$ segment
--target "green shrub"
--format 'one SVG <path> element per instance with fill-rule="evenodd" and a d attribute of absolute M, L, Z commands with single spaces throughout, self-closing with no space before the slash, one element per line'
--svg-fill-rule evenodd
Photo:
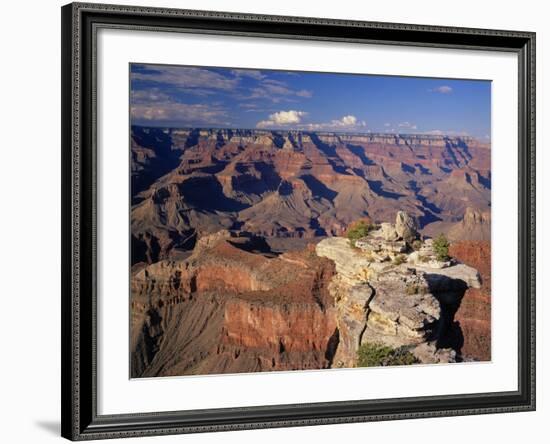
<path fill-rule="evenodd" d="M 369 231 L 371 231 L 374 227 L 372 224 L 364 220 L 360 220 L 350 225 L 350 226 L 346 232 L 346 235 L 353 247 L 357 240 L 368 235 Z"/>
<path fill-rule="evenodd" d="M 360 346 L 357 353 L 357 367 L 364 367 L 388 366 L 397 365 L 410 365 L 418 362 L 414 355 L 408 351 L 404 346 L 397 349 L 391 347 L 378 344 L 371 344 L 367 343 Z"/>
<path fill-rule="evenodd" d="M 449 242 L 443 234 L 439 234 L 439 236 L 433 240 L 433 249 L 436 254 L 437 260 L 441 261 L 445 261 L 449 259 L 449 254 L 448 256 L 449 248 Z"/>

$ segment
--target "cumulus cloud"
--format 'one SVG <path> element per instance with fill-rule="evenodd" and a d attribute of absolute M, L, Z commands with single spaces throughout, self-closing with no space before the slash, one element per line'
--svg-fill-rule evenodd
<path fill-rule="evenodd" d="M 280 127 L 300 123 L 303 117 L 307 115 L 307 113 L 303 111 L 289 110 L 287 111 L 281 111 L 274 113 L 269 116 L 268 120 L 263 120 L 257 123 L 256 127 L 259 128 Z"/>
<path fill-rule="evenodd" d="M 430 92 L 434 92 L 444 94 L 448 94 L 453 92 L 453 88 L 449 86 L 445 85 L 443 85 L 429 90 Z"/>
<path fill-rule="evenodd" d="M 359 121 L 356 116 L 352 115 L 346 115 L 338 119 L 334 119 L 329 122 L 317 123 L 311 123 L 300 125 L 299 124 L 300 128 L 309 130 L 313 131 L 318 130 L 358 130 L 366 128 L 367 125 L 365 121 Z"/>

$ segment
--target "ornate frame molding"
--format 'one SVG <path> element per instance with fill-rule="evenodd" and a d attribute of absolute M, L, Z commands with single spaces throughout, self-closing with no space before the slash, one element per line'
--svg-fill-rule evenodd
<path fill-rule="evenodd" d="M 526 32 L 295 17 L 79 3 L 73 3 L 62 7 L 62 339 L 62 436 L 72 440 L 80 440 L 326 424 L 525 411 L 535 408 L 535 33 Z M 96 364 L 96 242 L 95 235 L 96 207 L 95 120 L 96 116 L 95 53 L 96 32 L 99 27 L 160 31 L 206 33 L 273 38 L 311 39 L 316 40 L 504 51 L 517 53 L 519 63 L 519 227 L 519 372 L 518 391 L 512 392 L 341 402 L 135 414 L 97 415 Z"/>

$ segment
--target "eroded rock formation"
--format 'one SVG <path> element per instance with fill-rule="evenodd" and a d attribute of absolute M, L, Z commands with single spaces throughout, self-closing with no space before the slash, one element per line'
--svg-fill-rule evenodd
<path fill-rule="evenodd" d="M 392 219 L 397 211 L 404 211 L 414 218 L 423 232 L 434 224 L 456 224 L 464 218 L 468 207 L 482 213 L 489 210 L 491 186 L 489 146 L 467 137 L 373 134 L 348 134 L 293 131 L 149 128 L 132 126 L 132 263 L 152 263 L 192 249 L 197 239 L 224 229 L 245 231 L 261 236 L 281 238 L 312 238 L 340 234 L 349 223 L 367 215 L 380 222 Z"/>
<path fill-rule="evenodd" d="M 454 262 L 444 263 L 437 260 L 429 242 L 423 245 L 419 252 L 404 253 L 407 244 L 401 236 L 416 236 L 413 230 L 401 234 L 394 240 L 387 240 L 387 233 L 392 231 L 392 227 L 385 226 L 351 245 L 348 239 L 337 237 L 323 239 L 316 247 L 317 255 L 334 260 L 337 274 L 333 279 L 329 288 L 335 300 L 340 343 L 335 356 L 335 366 L 352 367 L 356 362 L 358 348 L 365 343 L 377 343 L 395 348 L 406 346 L 422 363 L 453 362 L 456 357 L 456 346 L 451 339 L 454 334 L 452 330 L 455 313 L 467 288 L 480 288 L 481 282 L 477 270 L 466 265 Z M 404 215 L 398 214 L 397 221 L 403 220 Z"/>
<path fill-rule="evenodd" d="M 301 369 L 330 367 L 338 340 L 333 300 L 327 289 L 334 270 L 332 262 L 316 256 L 312 250 L 285 254 L 275 257 L 259 253 L 255 250 L 262 245 L 256 238 L 235 237 L 226 230 L 200 239 L 192 255 L 184 260 L 164 260 L 148 266 L 135 273 L 132 279 L 132 373 L 134 377 Z"/>

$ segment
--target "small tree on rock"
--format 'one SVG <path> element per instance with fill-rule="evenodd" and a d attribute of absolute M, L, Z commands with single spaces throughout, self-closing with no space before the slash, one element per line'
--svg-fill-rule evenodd
<path fill-rule="evenodd" d="M 367 236 L 369 232 L 373 229 L 373 224 L 367 219 L 361 219 L 350 224 L 346 232 L 346 237 L 348 238 L 351 245 L 354 246 L 356 241 L 361 238 Z"/>
<path fill-rule="evenodd" d="M 437 260 L 442 261 L 447 261 L 449 258 L 449 242 L 445 236 L 442 232 L 438 237 L 434 239 L 433 244 L 433 249 L 436 255 Z"/>

